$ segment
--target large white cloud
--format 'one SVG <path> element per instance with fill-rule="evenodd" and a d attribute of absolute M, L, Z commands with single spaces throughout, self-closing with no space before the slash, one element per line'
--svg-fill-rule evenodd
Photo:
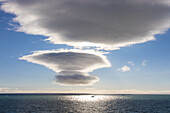
<path fill-rule="evenodd" d="M 29 34 L 42 35 L 47 36 L 48 40 L 56 44 L 66 44 L 74 46 L 96 46 L 107 49 L 113 49 L 133 44 L 147 42 L 145 41 L 155 40 L 154 35 L 157 34 L 162 33 L 168 29 L 170 25 L 170 4 L 169 0 L 8 0 L 3 4 L 1 8 L 5 11 L 16 15 L 13 21 L 20 23 L 21 27 L 18 27 L 18 31 L 22 31 Z"/>
<path fill-rule="evenodd" d="M 58 73 L 58 76 L 56 76 L 56 81 L 58 84 L 67 85 L 87 85 L 92 84 L 98 81 L 100 79 L 97 77 L 89 74 L 87 73 L 97 69 L 105 67 L 110 67 L 111 65 L 105 56 L 100 52 L 98 52 L 90 50 L 78 50 L 74 49 L 72 50 L 67 50 L 49 51 L 39 51 L 32 53 L 34 54 L 24 56 L 18 59 L 25 60 L 26 60 L 29 62 L 35 63 L 46 66 L 48 68 L 53 70 Z"/>

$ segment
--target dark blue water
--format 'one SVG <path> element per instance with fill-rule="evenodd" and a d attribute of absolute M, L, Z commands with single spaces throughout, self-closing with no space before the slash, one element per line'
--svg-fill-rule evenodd
<path fill-rule="evenodd" d="M 91 95 L 0 95 L 0 113 L 170 113 L 170 95 L 94 95 L 94 97 Z"/>

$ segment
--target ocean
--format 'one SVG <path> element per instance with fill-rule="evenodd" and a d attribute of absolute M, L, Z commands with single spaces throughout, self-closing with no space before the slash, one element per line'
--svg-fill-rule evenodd
<path fill-rule="evenodd" d="M 1 94 L 0 97 L 0 113 L 170 113 L 170 95 L 117 95 L 99 95 L 67 94 Z"/>

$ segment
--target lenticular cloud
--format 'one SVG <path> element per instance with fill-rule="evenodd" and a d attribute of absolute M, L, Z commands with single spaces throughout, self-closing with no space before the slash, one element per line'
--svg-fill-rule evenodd
<path fill-rule="evenodd" d="M 95 76 L 91 75 L 83 74 L 72 74 L 70 75 L 57 75 L 56 77 L 56 81 L 58 84 L 65 85 L 90 85 L 100 80 L 99 79 L 99 78 Z"/>
<path fill-rule="evenodd" d="M 133 44 L 141 43 L 146 42 L 151 40 L 155 40 L 154 35 L 162 33 L 166 31 L 170 26 L 170 4 L 169 0 L 7 0 L 2 4 L 1 9 L 16 16 L 13 20 L 21 25 L 16 30 L 31 34 L 47 36 L 49 41 L 55 44 L 65 44 L 73 46 L 82 46 L 80 47 L 89 46 L 95 46 L 102 49 L 113 49 Z"/>
<path fill-rule="evenodd" d="M 56 77 L 56 81 L 58 84 L 67 85 L 89 85 L 94 83 L 98 81 L 99 79 L 99 78 L 95 76 L 88 73 L 89 72 L 93 71 L 93 70 L 105 67 L 110 67 L 111 65 L 107 59 L 102 53 L 93 51 L 85 50 L 60 50 L 56 51 L 39 51 L 35 52 L 31 55 L 27 55 L 20 58 L 19 59 L 38 64 L 46 66 L 48 68 L 53 70 L 59 74 Z"/>
<path fill-rule="evenodd" d="M 46 36 L 48 41 L 54 44 L 66 44 L 75 47 L 93 47 L 99 49 L 111 50 L 118 49 L 122 47 L 134 44 L 146 42 L 151 40 L 155 40 L 154 35 L 158 34 L 163 33 L 170 27 L 170 4 L 169 0 L 1 0 L 1 9 L 8 13 L 14 14 L 13 21 L 17 23 L 17 28 L 15 25 L 15 30 L 20 32 L 24 32 L 30 34 Z M 57 84 L 68 85 L 88 85 L 97 82 L 99 78 L 88 73 L 93 71 L 93 70 L 105 67 L 110 67 L 111 65 L 105 56 L 101 53 L 95 51 L 75 50 L 60 50 L 56 51 L 37 51 L 30 55 L 23 56 L 20 59 L 30 62 L 46 66 L 47 68 L 51 69 L 57 73 L 56 80 Z"/>

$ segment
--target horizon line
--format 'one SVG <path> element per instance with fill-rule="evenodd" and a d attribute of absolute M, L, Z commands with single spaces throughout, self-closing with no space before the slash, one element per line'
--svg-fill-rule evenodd
<path fill-rule="evenodd" d="M 147 94 L 141 94 L 143 93 L 139 94 L 141 93 L 137 94 L 131 94 L 133 93 L 129 94 L 122 94 L 124 93 L 120 94 L 121 93 L 113 94 L 114 93 L 106 94 L 102 93 L 104 94 L 99 94 L 95 93 L 97 94 L 93 93 L 0 93 L 0 95 L 170 95 L 170 94 L 160 94 L 162 93 L 158 94 L 154 93 L 156 94 L 152 93 L 154 94 L 149 93 Z"/>

